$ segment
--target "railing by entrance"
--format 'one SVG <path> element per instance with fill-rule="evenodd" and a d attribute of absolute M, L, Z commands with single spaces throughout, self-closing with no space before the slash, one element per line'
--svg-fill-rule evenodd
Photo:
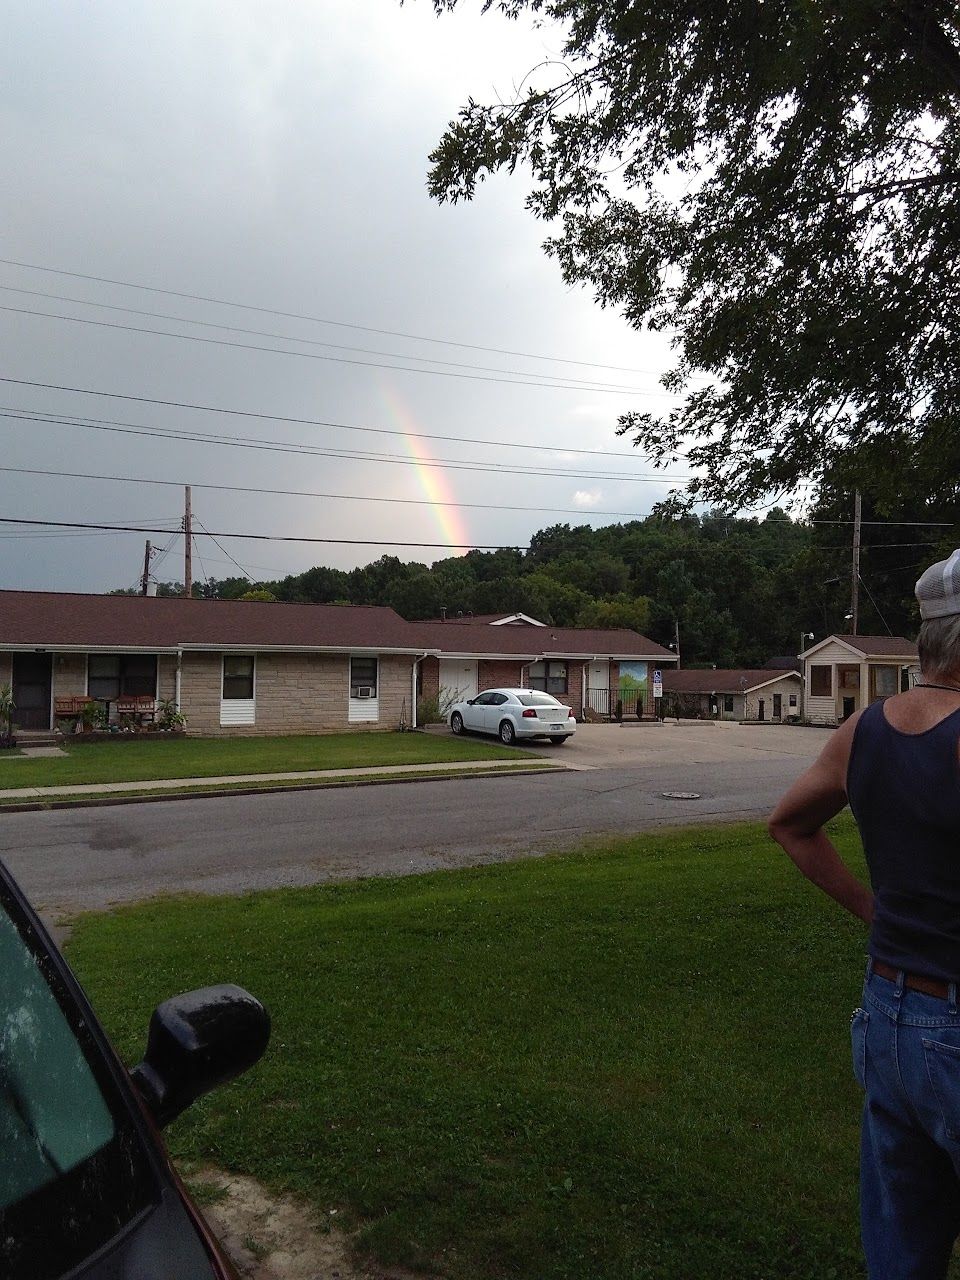
<path fill-rule="evenodd" d="M 643 718 L 644 708 L 644 690 L 636 687 L 588 689 L 586 696 L 586 710 L 594 716 L 611 721 L 626 718 Z"/>

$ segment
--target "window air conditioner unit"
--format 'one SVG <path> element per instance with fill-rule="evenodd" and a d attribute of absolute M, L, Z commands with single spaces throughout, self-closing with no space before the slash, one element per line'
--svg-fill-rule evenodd
<path fill-rule="evenodd" d="M 358 686 L 355 691 L 355 696 L 359 698 L 372 698 L 374 694 L 374 689 L 370 686 Z"/>

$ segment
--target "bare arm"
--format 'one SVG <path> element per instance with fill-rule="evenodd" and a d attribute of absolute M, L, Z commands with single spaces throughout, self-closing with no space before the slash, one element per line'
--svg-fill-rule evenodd
<path fill-rule="evenodd" d="M 780 801 L 768 822 L 768 830 L 804 875 L 847 910 L 868 924 L 873 919 L 873 893 L 849 871 L 823 829 L 825 823 L 843 809 L 847 802 L 846 777 L 853 737 L 858 715 L 851 718 L 836 730 L 816 761 L 793 785 Z"/>

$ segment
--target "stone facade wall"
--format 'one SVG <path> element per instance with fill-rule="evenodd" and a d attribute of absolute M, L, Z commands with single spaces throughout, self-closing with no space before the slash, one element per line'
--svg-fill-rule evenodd
<path fill-rule="evenodd" d="M 157 695 L 159 701 L 175 700 L 176 688 L 176 657 L 172 655 L 158 655 L 158 672 Z"/>
<path fill-rule="evenodd" d="M 53 661 L 53 697 L 85 696 L 87 692 L 87 655 L 83 653 L 55 654 Z"/>
<path fill-rule="evenodd" d="M 295 734 L 396 729 L 403 709 L 407 725 L 411 722 L 411 656 L 385 655 L 379 658 L 378 698 L 379 716 L 375 722 L 348 723 L 349 691 L 349 656 L 300 653 L 257 653 L 255 675 L 255 724 L 249 725 L 221 726 L 222 655 L 218 653 L 184 653 L 181 676 L 181 709 L 187 718 L 188 733 L 205 736 Z"/>

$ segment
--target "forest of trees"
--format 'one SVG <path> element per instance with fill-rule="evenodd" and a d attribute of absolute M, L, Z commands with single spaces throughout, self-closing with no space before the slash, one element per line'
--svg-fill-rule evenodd
<path fill-rule="evenodd" d="M 710 514 L 669 518 L 654 514 L 642 520 L 596 528 L 559 524 L 534 533 L 527 551 L 472 552 L 428 565 L 387 556 L 350 571 L 318 566 L 280 580 L 252 583 L 246 578 L 211 579 L 194 585 L 194 595 L 208 598 L 389 605 L 409 620 L 496 612 L 521 611 L 558 626 L 630 627 L 667 646 L 679 630 L 683 665 L 752 666 L 777 655 L 796 654 L 802 633 L 849 632 L 852 533 L 848 498 L 827 496 L 817 507 L 818 523 L 795 522 L 779 507 L 759 519 Z M 912 590 L 924 566 L 949 553 L 954 541 L 953 529 L 869 523 L 875 513 L 864 503 L 859 626 L 860 634 L 915 634 L 918 623 Z M 162 583 L 158 594 L 181 594 L 181 583 Z"/>

